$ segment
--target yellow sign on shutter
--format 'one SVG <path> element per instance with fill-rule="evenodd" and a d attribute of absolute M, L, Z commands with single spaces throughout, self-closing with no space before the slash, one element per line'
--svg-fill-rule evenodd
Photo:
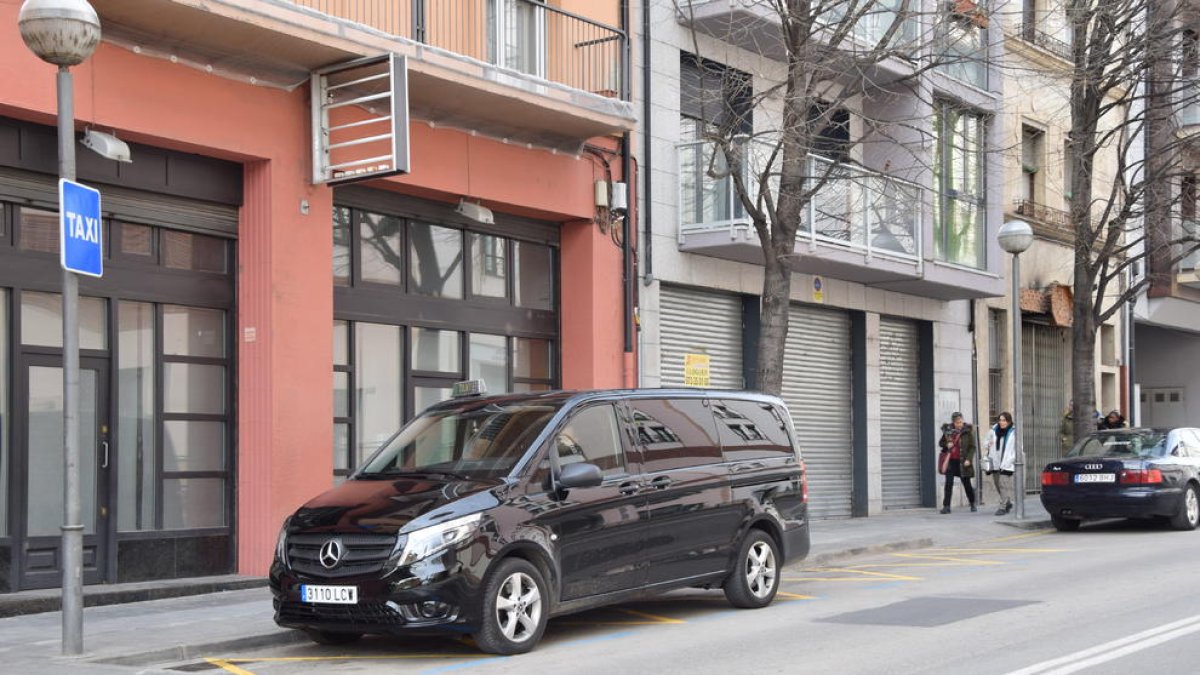
<path fill-rule="evenodd" d="M 706 354 L 695 354 L 689 353 L 684 355 L 684 385 L 690 387 L 709 387 L 711 379 L 710 376 L 710 356 Z"/>

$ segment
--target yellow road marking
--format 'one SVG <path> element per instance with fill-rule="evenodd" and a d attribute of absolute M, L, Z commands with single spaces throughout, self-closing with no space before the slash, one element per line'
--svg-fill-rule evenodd
<path fill-rule="evenodd" d="M 1011 541 L 1044 536 L 1054 531 L 1049 528 L 1029 532 L 1011 535 L 985 540 L 983 541 L 994 541 L 996 542 Z"/>
<path fill-rule="evenodd" d="M 778 590 L 777 596 L 793 599 L 806 600 L 814 599 L 815 596 L 804 595 L 779 591 Z"/>
<path fill-rule="evenodd" d="M 927 560 L 983 566 L 992 565 L 1003 565 L 1008 564 L 1003 562 L 980 559 L 973 559 L 945 556 L 918 554 L 893 554 L 894 556 L 902 558 L 908 558 L 920 560 Z"/>
<path fill-rule="evenodd" d="M 797 577 L 785 578 L 784 581 L 873 581 L 880 579 L 899 581 L 919 581 L 920 577 L 901 575 L 883 572 L 874 572 L 862 569 L 852 568 L 819 568 L 805 571 L 818 572 L 842 572 L 863 575 L 859 577 Z"/>
<path fill-rule="evenodd" d="M 1073 549 L 1043 548 L 933 548 L 925 550 L 931 553 L 944 553 L 958 555 L 977 555 L 997 553 L 1055 553 L 1071 551 Z M 901 554 L 897 553 L 891 555 L 922 555 L 920 554 Z"/>
<path fill-rule="evenodd" d="M 210 664 L 215 665 L 225 671 L 239 675 L 254 675 L 252 672 L 236 666 L 223 659 L 205 658 L 205 661 Z"/>
<path fill-rule="evenodd" d="M 687 622 L 683 620 L 670 618 L 637 610 L 625 608 L 616 608 L 618 611 L 635 616 L 639 616 L 650 620 L 655 623 L 668 624 L 682 624 Z"/>
<path fill-rule="evenodd" d="M 241 657 L 221 659 L 205 658 L 206 661 L 228 669 L 237 669 L 233 664 L 238 663 L 268 663 L 338 661 L 345 660 L 378 660 L 401 659 L 407 660 L 422 659 L 467 659 L 490 658 L 490 655 L 461 653 L 418 653 L 412 654 L 345 655 L 320 656 L 270 657 Z M 230 672 L 248 673 L 238 669 Z"/>

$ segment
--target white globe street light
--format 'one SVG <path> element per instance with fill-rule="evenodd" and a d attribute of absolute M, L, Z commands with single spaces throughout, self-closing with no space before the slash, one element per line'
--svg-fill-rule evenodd
<path fill-rule="evenodd" d="M 1016 443 L 1015 471 L 1013 489 L 1015 501 L 1015 518 L 1022 521 L 1025 517 L 1025 458 L 1022 437 L 1023 414 L 1021 345 L 1020 270 L 1019 255 L 1030 248 L 1033 242 L 1033 231 L 1025 221 L 1013 220 L 1003 224 L 998 233 L 999 245 L 1012 256 L 1011 279 L 1011 308 L 1010 317 L 1013 346 L 1012 355 L 1013 390 L 1014 394 L 1013 425 L 1017 432 L 1014 439 Z"/>
<path fill-rule="evenodd" d="M 63 312 L 64 522 L 62 529 L 62 652 L 67 655 L 81 654 L 83 650 L 82 575 L 82 554 L 83 532 L 80 489 L 79 406 L 78 282 L 75 274 L 64 268 L 62 274 Z M 86 0 L 25 0 L 18 14 L 19 31 L 27 47 L 42 60 L 58 66 L 57 85 L 59 164 L 60 178 L 75 181 L 75 137 L 73 111 L 73 85 L 69 67 L 80 64 L 93 54 L 100 40 L 101 30 L 98 14 Z"/>

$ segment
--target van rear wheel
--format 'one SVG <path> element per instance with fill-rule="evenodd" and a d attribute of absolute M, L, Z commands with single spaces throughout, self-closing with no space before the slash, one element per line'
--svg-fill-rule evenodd
<path fill-rule="evenodd" d="M 739 548 L 734 571 L 729 575 L 723 586 L 726 598 L 734 607 L 751 609 L 764 607 L 770 604 L 777 593 L 780 580 L 780 563 L 781 557 L 774 539 L 761 530 L 753 529 L 748 532 Z"/>
<path fill-rule="evenodd" d="M 541 572 L 528 561 L 518 558 L 507 558 L 499 563 L 489 574 L 485 585 L 483 605 L 478 631 L 472 637 L 483 652 L 506 655 L 526 653 L 535 647 L 545 630 L 549 608 L 547 587 Z"/>

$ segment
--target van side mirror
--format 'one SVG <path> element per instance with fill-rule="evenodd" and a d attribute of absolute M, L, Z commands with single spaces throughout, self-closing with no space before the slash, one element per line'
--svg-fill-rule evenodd
<path fill-rule="evenodd" d="M 599 486 L 603 480 L 603 474 L 599 467 L 590 463 L 572 463 L 562 467 L 558 480 L 559 487 L 565 489 L 591 487 Z"/>

